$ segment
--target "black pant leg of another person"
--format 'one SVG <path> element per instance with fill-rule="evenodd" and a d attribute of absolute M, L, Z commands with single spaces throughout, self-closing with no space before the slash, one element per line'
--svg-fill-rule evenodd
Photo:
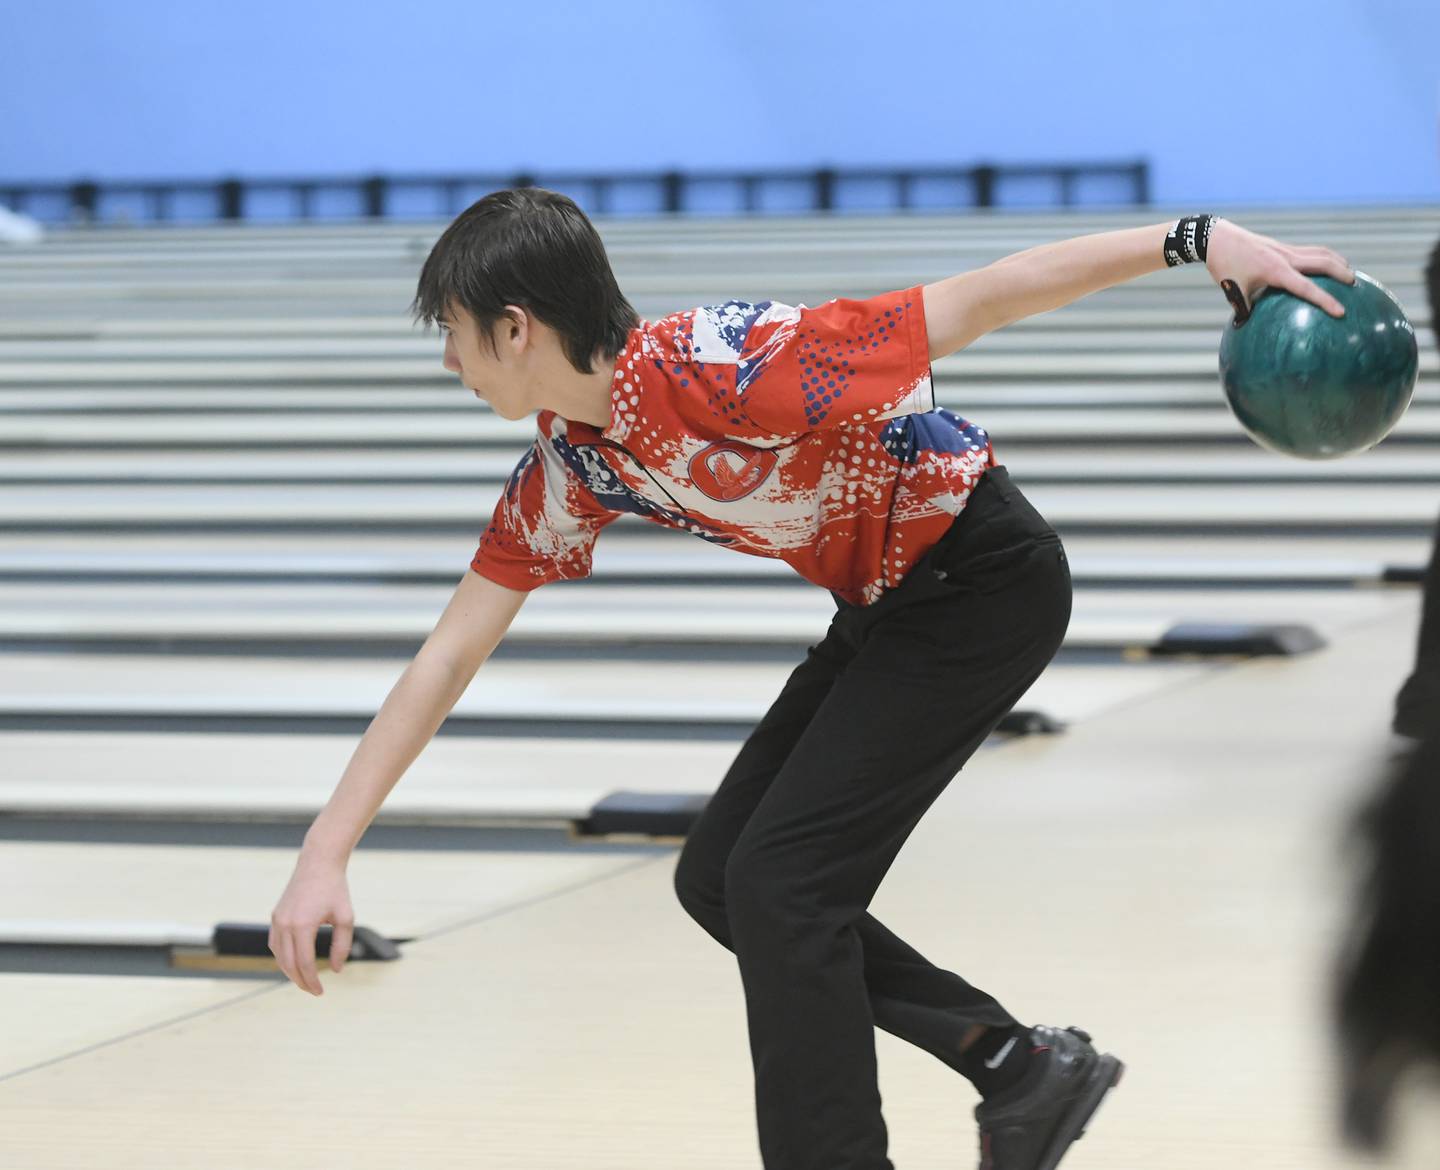
<path fill-rule="evenodd" d="M 1437 522 L 1430 560 L 1424 579 L 1421 623 L 1414 669 L 1397 696 L 1393 723 L 1393 731 L 1419 740 L 1440 726 L 1440 522 Z"/>
<path fill-rule="evenodd" d="M 1415 738 L 1422 738 L 1440 724 L 1440 524 L 1437 524 L 1429 566 L 1425 577 L 1421 627 L 1414 670 L 1397 697 L 1392 726 L 1394 731 Z M 1440 347 L 1440 241 L 1436 242 L 1428 260 L 1425 276 L 1432 330 L 1436 344 Z"/>
<path fill-rule="evenodd" d="M 972 517 L 975 538 L 948 552 L 946 581 L 919 564 L 896 593 L 868 610 L 842 607 L 825 639 L 796 671 L 692 831 L 676 871 L 676 889 L 691 915 L 737 956 L 745 989 L 761 1150 L 767 1170 L 891 1170 L 878 1089 L 873 1028 L 879 1025 L 958 1066 L 958 1040 L 972 1023 L 1009 1024 L 1014 1020 L 993 998 L 928 962 L 867 914 L 867 907 L 907 836 L 948 783 L 1049 662 L 1060 644 L 1070 613 L 1070 578 L 1058 539 L 1012 487 L 991 489 L 991 515 Z"/>

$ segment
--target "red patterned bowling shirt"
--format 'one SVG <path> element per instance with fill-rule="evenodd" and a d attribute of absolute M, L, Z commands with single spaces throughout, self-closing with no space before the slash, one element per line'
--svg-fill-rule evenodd
<path fill-rule="evenodd" d="M 615 368 L 611 424 L 603 429 L 540 410 L 535 441 L 510 474 L 471 564 L 473 570 L 512 589 L 528 590 L 553 580 L 587 577 L 598 532 L 626 512 L 747 554 L 785 560 L 804 578 L 857 605 L 868 605 L 903 579 L 907 571 L 947 529 L 994 456 L 986 431 L 935 404 L 920 286 L 863 300 L 835 299 L 817 307 L 733 301 L 674 314 L 632 330 Z"/>

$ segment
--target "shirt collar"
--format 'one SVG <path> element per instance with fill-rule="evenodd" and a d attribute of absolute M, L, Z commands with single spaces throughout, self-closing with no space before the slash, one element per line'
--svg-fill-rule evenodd
<path fill-rule="evenodd" d="M 611 422 L 600 433 L 603 438 L 622 443 L 635 431 L 643 397 L 643 361 L 654 347 L 649 335 L 649 322 L 643 320 L 630 333 L 617 359 L 611 397 Z"/>

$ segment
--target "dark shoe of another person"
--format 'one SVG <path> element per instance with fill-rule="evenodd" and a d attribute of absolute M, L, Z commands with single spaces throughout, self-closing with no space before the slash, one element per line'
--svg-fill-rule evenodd
<path fill-rule="evenodd" d="M 1023 1078 L 1007 1090 L 983 1101 L 974 1111 L 980 1127 L 980 1170 L 1054 1170 L 1070 1146 L 1082 1136 L 1106 1094 L 1120 1081 L 1125 1066 L 1113 1055 L 1097 1053 L 1088 1034 L 1077 1028 L 1058 1029 L 1043 1026 L 1032 1029 L 1033 1059 Z"/>

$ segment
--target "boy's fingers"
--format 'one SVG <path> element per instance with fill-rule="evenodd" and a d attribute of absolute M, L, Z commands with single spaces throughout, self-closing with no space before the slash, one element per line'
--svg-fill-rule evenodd
<path fill-rule="evenodd" d="M 330 963 L 332 971 L 339 973 L 342 969 L 349 955 L 353 939 L 353 927 L 349 924 L 336 923 L 333 928 L 332 940 L 330 950 Z"/>
<path fill-rule="evenodd" d="M 1329 249 L 1319 247 L 1299 249 L 1299 254 L 1294 261 L 1294 266 L 1304 273 L 1325 275 L 1347 284 L 1353 284 L 1356 279 L 1352 268 L 1341 256 Z"/>
<path fill-rule="evenodd" d="M 311 971 L 308 975 L 305 968 L 304 947 L 306 932 L 303 928 L 282 927 L 276 937 L 278 948 L 274 950 L 279 967 L 293 983 L 302 990 L 317 994 L 313 989 L 318 983 L 318 977 L 313 971 L 314 962 L 313 947 L 313 929 L 309 936 L 311 940 L 309 960 Z"/>
<path fill-rule="evenodd" d="M 1308 279 L 1293 269 L 1284 276 L 1282 287 L 1299 297 L 1321 308 L 1330 315 L 1338 318 L 1344 316 L 1344 310 L 1339 301 L 1319 287 L 1314 281 Z"/>
<path fill-rule="evenodd" d="M 1332 251 L 1327 250 L 1328 255 L 1335 267 L 1336 278 L 1342 280 L 1348 284 L 1354 284 L 1357 278 L 1353 266 L 1342 256 Z"/>
<path fill-rule="evenodd" d="M 276 958 L 277 963 L 284 974 L 293 982 L 299 982 L 295 977 L 293 959 L 288 930 L 281 928 L 274 932 L 274 941 L 271 948 Z"/>
<path fill-rule="evenodd" d="M 315 946 L 316 927 L 307 929 L 298 929 L 295 933 L 295 952 L 296 968 L 299 974 L 301 986 L 306 990 L 318 996 L 323 993 L 316 967 Z"/>

